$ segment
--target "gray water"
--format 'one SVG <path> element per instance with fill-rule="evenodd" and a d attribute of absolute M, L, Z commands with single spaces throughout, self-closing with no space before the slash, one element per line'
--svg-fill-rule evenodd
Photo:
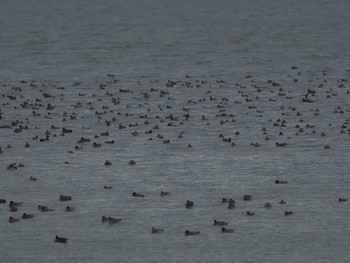
<path fill-rule="evenodd" d="M 350 2 L 344 1 L 173 1 L 0 1 L 0 67 L 1 101 L 0 140 L 1 152 L 0 197 L 8 201 L 0 206 L 0 262 L 292 262 L 348 262 L 350 257 L 349 247 L 349 202 L 338 202 L 338 197 L 349 198 L 349 85 L 350 33 L 349 20 Z M 222 235 L 220 227 L 212 225 L 214 219 L 225 220 L 235 233 Z M 34 214 L 34 218 L 8 224 L 9 215 L 19 219 L 23 212 Z M 122 218 L 122 222 L 114 225 L 101 222 L 102 215 Z M 236 208 L 231 210 L 221 203 L 223 196 L 236 199 Z M 24 202 L 17 212 L 9 212 L 9 200 Z M 56 235 L 69 238 L 67 245 L 53 242 Z M 56 210 L 45 213 L 37 210 L 37 205 L 46 205 Z M 185 229 L 201 231 L 198 236 L 184 236 Z M 25 165 L 11 172 L 7 167 L 14 162 Z M 58 202 L 60 194 L 72 196 L 72 201 Z M 235 147 L 219 138 L 220 133 L 233 140 Z M 316 92 L 307 96 L 312 102 L 301 102 L 308 89 Z M 194 209 L 185 209 L 186 199 L 194 201 Z M 163 233 L 151 234 L 152 226 L 163 228 Z M 63 211 L 67 205 L 76 207 L 76 211 L 70 213 Z M 252 201 L 242 201 L 243 194 L 252 194 Z M 144 198 L 131 197 L 132 191 L 144 194 Z M 80 144 L 76 142 L 82 137 L 89 138 L 90 142 Z M 161 190 L 171 192 L 166 198 L 158 196 Z M 72 133 L 62 134 L 62 127 L 72 129 Z M 275 179 L 286 180 L 288 184 L 275 184 Z M 266 202 L 273 204 L 271 210 L 263 207 Z M 43 141 L 46 131 L 50 132 L 48 141 Z M 247 210 L 255 212 L 255 216 L 246 216 Z M 285 216 L 283 211 L 294 211 L 293 215 Z M 29 127 L 17 133 L 19 125 Z M 51 110 L 45 109 L 49 103 L 56 107 Z M 276 147 L 276 143 L 286 143 L 286 147 Z M 137 165 L 128 165 L 129 160 L 135 160 Z M 92 147 L 93 142 L 102 144 L 97 148 Z M 112 161 L 112 165 L 104 166 L 106 160 Z M 277 119 L 286 121 L 284 128 Z M 38 181 L 29 181 L 30 176 L 36 177 Z M 285 206 L 278 203 L 282 199 L 286 201 Z M 187 113 L 191 114 L 188 120 L 183 115 Z M 108 130 L 109 136 L 100 135 Z M 127 128 L 118 129 L 120 124 Z M 167 85 L 169 79 L 174 85 Z M 27 141 L 31 147 L 24 147 Z"/>

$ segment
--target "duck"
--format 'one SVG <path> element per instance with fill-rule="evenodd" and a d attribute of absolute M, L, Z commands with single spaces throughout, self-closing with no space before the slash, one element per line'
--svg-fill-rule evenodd
<path fill-rule="evenodd" d="M 282 199 L 278 202 L 281 204 L 286 204 L 286 202 Z"/>
<path fill-rule="evenodd" d="M 18 169 L 17 168 L 16 163 L 11 163 L 11 164 L 7 166 L 7 170 L 13 171 Z"/>
<path fill-rule="evenodd" d="M 106 166 L 112 165 L 112 163 L 108 160 L 106 160 L 104 164 Z"/>
<path fill-rule="evenodd" d="M 67 243 L 67 241 L 68 239 L 64 237 L 60 237 L 56 235 L 55 238 L 55 242 L 62 243 Z"/>
<path fill-rule="evenodd" d="M 187 200 L 185 204 L 185 207 L 188 208 L 192 208 L 194 206 L 194 202 L 189 200 Z"/>
<path fill-rule="evenodd" d="M 11 223 L 16 223 L 20 221 L 20 219 L 19 218 L 9 217 L 8 222 Z"/>
<path fill-rule="evenodd" d="M 251 201 L 252 199 L 252 195 L 248 194 L 245 194 L 243 198 L 244 201 Z"/>
<path fill-rule="evenodd" d="M 55 210 L 50 208 L 49 208 L 46 206 L 44 206 L 38 205 L 38 210 L 40 210 L 42 212 L 50 212 Z"/>
<path fill-rule="evenodd" d="M 104 222 L 108 222 L 110 217 L 104 216 L 103 215 L 101 221 Z"/>
<path fill-rule="evenodd" d="M 200 231 L 197 231 L 185 230 L 185 234 L 186 236 L 195 235 L 199 235 Z"/>
<path fill-rule="evenodd" d="M 144 197 L 144 195 L 140 193 L 134 192 L 132 194 L 133 197 Z"/>
<path fill-rule="evenodd" d="M 264 207 L 268 209 L 272 207 L 271 203 L 267 202 L 268 203 L 265 203 Z"/>
<path fill-rule="evenodd" d="M 37 178 L 32 176 L 30 176 L 29 181 L 37 181 Z"/>
<path fill-rule="evenodd" d="M 165 230 L 161 228 L 156 228 L 153 226 L 151 230 L 152 235 L 153 234 L 157 233 L 161 233 Z"/>
<path fill-rule="evenodd" d="M 338 198 L 338 202 L 346 202 L 348 200 L 345 198 Z"/>
<path fill-rule="evenodd" d="M 33 214 L 29 214 L 23 213 L 21 218 L 24 219 L 30 219 L 34 217 L 34 215 Z"/>
<path fill-rule="evenodd" d="M 75 207 L 67 206 L 66 207 L 65 211 L 67 212 L 71 212 L 75 211 Z"/>
<path fill-rule="evenodd" d="M 70 196 L 60 195 L 59 200 L 60 201 L 67 201 L 72 200 L 72 197 Z"/>
<path fill-rule="evenodd" d="M 232 229 L 230 229 L 223 227 L 221 229 L 222 234 L 223 233 L 232 233 L 235 231 Z"/>
<path fill-rule="evenodd" d="M 5 202 L 6 204 L 6 199 L 1 198 L 0 201 L 0 203 L 4 204 Z"/>
<path fill-rule="evenodd" d="M 167 196 L 171 194 L 169 192 L 161 191 L 160 194 L 160 196 Z"/>
<path fill-rule="evenodd" d="M 289 216 L 287 215 L 292 215 L 293 213 L 293 211 L 286 211 L 285 210 L 284 215 Z"/>
<path fill-rule="evenodd" d="M 224 221 L 214 220 L 213 225 L 220 226 L 228 225 L 228 222 Z"/>
<path fill-rule="evenodd" d="M 10 201 L 9 204 L 10 209 L 12 207 L 17 207 L 22 205 L 22 202 L 20 202 Z"/>
<path fill-rule="evenodd" d="M 136 161 L 132 160 L 130 160 L 129 163 L 129 165 L 135 165 L 136 163 Z"/>
<path fill-rule="evenodd" d="M 228 208 L 229 209 L 234 209 L 235 207 L 235 203 L 229 203 Z"/>
<path fill-rule="evenodd" d="M 280 180 L 275 180 L 275 184 L 286 184 L 289 182 Z"/>
<path fill-rule="evenodd" d="M 248 211 L 246 213 L 247 216 L 253 216 L 256 214 L 254 212 Z"/>

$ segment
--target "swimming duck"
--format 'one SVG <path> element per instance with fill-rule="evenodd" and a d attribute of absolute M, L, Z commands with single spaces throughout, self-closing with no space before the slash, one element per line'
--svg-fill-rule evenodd
<path fill-rule="evenodd" d="M 275 180 L 275 184 L 286 184 L 289 182 L 280 180 Z"/>
<path fill-rule="evenodd" d="M 40 210 L 42 212 L 50 212 L 55 210 L 50 208 L 49 208 L 46 206 L 44 206 L 38 205 L 38 210 Z"/>
<path fill-rule="evenodd" d="M 338 198 L 338 202 L 346 202 L 348 200 L 345 198 Z"/>
<path fill-rule="evenodd" d="M 18 202 L 10 201 L 9 206 L 10 208 L 13 207 L 21 206 L 22 204 L 22 202 Z"/>
<path fill-rule="evenodd" d="M 267 209 L 272 207 L 271 203 L 267 202 L 268 203 L 265 203 L 264 207 L 267 208 Z"/>
<path fill-rule="evenodd" d="M 235 231 L 232 229 L 228 229 L 224 227 L 222 229 L 221 227 L 221 232 L 224 233 L 232 233 Z"/>
<path fill-rule="evenodd" d="M 157 233 L 161 233 L 165 230 L 161 228 L 156 228 L 153 226 L 151 230 L 151 232 L 152 234 Z"/>
<path fill-rule="evenodd" d="M 224 221 L 214 220 L 213 225 L 220 226 L 228 225 L 228 222 Z"/>
<path fill-rule="evenodd" d="M 187 200 L 185 204 L 185 207 L 188 208 L 192 208 L 194 206 L 194 202 L 192 201 Z"/>
<path fill-rule="evenodd" d="M 106 160 L 104 164 L 106 166 L 112 165 L 112 163 L 108 160 Z"/>
<path fill-rule="evenodd" d="M 75 207 L 67 206 L 66 207 L 65 211 L 67 212 L 71 212 L 75 211 Z"/>
<path fill-rule="evenodd" d="M 129 165 L 135 165 L 136 163 L 136 161 L 132 160 L 130 160 L 129 163 Z"/>
<path fill-rule="evenodd" d="M 289 216 L 287 215 L 292 215 L 293 213 L 293 211 L 285 211 L 284 215 Z"/>
<path fill-rule="evenodd" d="M 18 218 L 9 217 L 8 222 L 11 223 L 15 223 L 20 221 L 20 219 Z"/>
<path fill-rule="evenodd" d="M 23 213 L 21 218 L 24 219 L 30 219 L 34 217 L 34 215 L 33 214 L 29 214 Z"/>
<path fill-rule="evenodd" d="M 59 200 L 60 201 L 67 201 L 72 200 L 72 197 L 70 196 L 60 195 Z"/>
<path fill-rule="evenodd" d="M 250 194 L 246 194 L 245 196 L 244 194 L 243 200 L 246 201 L 251 201 L 252 200 L 252 196 Z"/>
<path fill-rule="evenodd" d="M 144 197 L 144 195 L 140 193 L 134 192 L 133 191 L 132 196 L 137 197 Z"/>
<path fill-rule="evenodd" d="M 62 237 L 60 237 L 56 235 L 55 240 L 55 242 L 62 243 L 67 243 L 67 240 L 69 239 Z"/>
<path fill-rule="evenodd" d="M 234 209 L 235 207 L 235 203 L 229 203 L 228 208 L 229 209 Z"/>
<path fill-rule="evenodd" d="M 171 194 L 169 192 L 161 191 L 160 194 L 160 196 L 167 196 Z"/>
<path fill-rule="evenodd" d="M 253 216 L 256 214 L 254 212 L 248 211 L 246 213 L 247 216 Z"/>
<path fill-rule="evenodd" d="M 6 203 L 6 199 L 0 199 L 0 203 L 3 203 L 1 204 Z"/>
<path fill-rule="evenodd" d="M 199 235 L 200 231 L 196 231 L 186 230 L 185 233 L 186 236 L 195 235 Z"/>
<path fill-rule="evenodd" d="M 278 202 L 281 204 L 286 204 L 286 202 L 282 199 Z"/>

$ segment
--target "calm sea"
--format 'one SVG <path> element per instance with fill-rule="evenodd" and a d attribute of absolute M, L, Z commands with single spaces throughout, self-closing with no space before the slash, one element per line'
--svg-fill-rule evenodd
<path fill-rule="evenodd" d="M 349 1 L 226 0 L 150 1 L 87 1 L 0 0 L 0 7 L 0 147 L 0 197 L 8 201 L 0 206 L 0 262 L 349 262 L 350 224 L 349 202 L 338 202 L 338 198 L 349 198 L 350 186 L 350 135 L 349 70 L 350 52 Z M 213 226 L 214 219 L 227 221 L 235 233 L 221 233 L 221 226 Z M 22 213 L 34 213 L 34 218 L 9 224 L 8 217 L 21 218 Z M 103 215 L 122 219 L 122 223 L 112 224 L 100 222 Z M 236 206 L 233 210 L 220 202 L 223 197 L 236 199 Z M 16 212 L 11 212 L 8 205 L 11 200 L 23 203 Z M 38 212 L 37 205 L 45 205 L 55 210 L 51 212 Z M 56 235 L 68 238 L 67 244 L 53 242 Z M 184 236 L 186 229 L 200 231 L 200 235 Z M 72 201 L 60 202 L 59 195 L 72 195 Z M 164 229 L 163 233 L 151 234 L 152 226 Z M 194 208 L 185 209 L 186 199 L 194 202 Z M 252 201 L 243 201 L 244 194 L 252 194 Z M 75 206 L 75 212 L 65 212 L 66 206 Z M 160 197 L 160 191 L 170 191 L 170 196 Z M 288 184 L 275 184 L 275 180 L 287 180 Z M 144 197 L 132 197 L 133 192 L 143 193 Z M 269 209 L 263 208 L 266 201 L 273 206 Z M 7 169 L 12 162 L 17 169 Z M 253 212 L 255 216 L 246 216 L 247 211 Z M 293 211 L 292 215 L 285 216 L 285 211 Z M 83 137 L 90 141 L 77 143 Z M 108 159 L 113 165 L 104 165 Z M 282 198 L 287 204 L 278 204 Z M 29 181 L 30 176 L 38 181 Z"/>

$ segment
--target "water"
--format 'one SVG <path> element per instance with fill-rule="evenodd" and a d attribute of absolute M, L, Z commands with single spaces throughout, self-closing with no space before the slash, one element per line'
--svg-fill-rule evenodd
<path fill-rule="evenodd" d="M 3 151 L 1 155 L 0 198 L 24 202 L 17 212 L 9 212 L 8 203 L 0 205 L 1 246 L 0 254 L 4 262 L 280 262 L 347 262 L 350 255 L 347 249 L 349 241 L 349 202 L 338 203 L 338 197 L 348 198 L 349 188 L 349 104 L 348 69 L 349 51 L 348 2 L 305 1 L 104 1 L 1 1 L 0 18 L 1 135 L 0 144 Z M 221 235 L 220 228 L 212 225 L 214 219 L 226 220 L 235 233 Z M 7 222 L 9 216 L 20 217 L 23 212 L 34 213 L 34 218 L 13 224 Z M 100 221 L 103 214 L 122 218 L 122 224 L 110 225 Z M 232 211 L 219 202 L 223 196 L 236 199 L 237 207 Z M 14 127 L 4 128 L 19 119 L 29 129 L 15 134 Z M 300 102 L 309 89 L 317 91 L 315 96 L 308 95 L 313 103 Z M 81 150 L 75 150 L 81 136 L 91 139 Z M 5 168 L 12 162 L 23 163 L 23 167 L 11 172 Z M 191 237 L 183 236 L 186 229 L 201 230 L 200 235 Z M 68 237 L 68 244 L 53 243 L 55 235 Z M 47 205 L 56 211 L 45 213 L 37 211 L 37 205 Z M 60 194 L 72 195 L 73 200 L 66 203 L 57 201 Z M 164 228 L 164 232 L 156 235 L 149 233 L 152 226 Z M 221 133 L 236 143 L 235 148 L 218 137 Z M 184 209 L 186 199 L 195 201 L 194 209 Z M 242 200 L 243 194 L 253 194 L 253 200 L 247 203 Z M 64 212 L 65 205 L 76 206 L 76 212 Z M 74 132 L 61 136 L 62 127 L 71 128 Z M 286 120 L 286 127 L 274 126 L 278 119 Z M 146 198 L 133 198 L 131 192 L 142 192 Z M 49 141 L 40 142 L 47 130 L 51 132 Z M 159 197 L 160 190 L 170 191 L 171 196 Z M 20 106 L 25 101 L 31 104 L 37 103 L 36 108 Z M 269 211 L 262 207 L 268 201 L 274 206 Z M 284 185 L 273 184 L 276 179 L 289 181 Z M 167 87 L 167 80 L 178 81 L 174 87 Z M 287 142 L 287 147 L 276 147 L 276 142 Z M 186 121 L 184 108 L 188 108 L 191 117 Z M 244 215 L 247 209 L 257 214 L 252 217 Z M 158 134 L 170 140 L 170 144 L 163 143 Z M 170 113 L 177 118 L 168 126 Z M 285 210 L 295 211 L 292 216 L 284 216 Z M 54 110 L 46 111 L 48 103 L 56 106 Z M 112 166 L 103 166 L 106 160 L 111 160 Z M 92 147 L 92 142 L 101 143 L 99 148 Z M 160 89 L 169 93 L 160 98 Z M 30 175 L 38 178 L 36 182 L 29 181 Z M 286 200 L 286 205 L 277 204 L 280 199 Z M 114 106 L 112 97 L 121 102 Z M 259 143 L 261 147 L 253 147 L 250 143 Z M 137 165 L 127 164 L 133 158 Z M 48 93 L 52 97 L 45 98 L 42 93 Z M 108 130 L 110 136 L 100 136 Z M 105 185 L 112 186 L 111 190 L 104 189 Z M 297 124 L 305 131 L 298 132 Z M 126 129 L 117 129 L 121 123 Z M 153 134 L 144 134 L 152 128 Z M 23 147 L 27 141 L 32 147 Z M 33 110 L 41 115 L 34 117 Z"/>

